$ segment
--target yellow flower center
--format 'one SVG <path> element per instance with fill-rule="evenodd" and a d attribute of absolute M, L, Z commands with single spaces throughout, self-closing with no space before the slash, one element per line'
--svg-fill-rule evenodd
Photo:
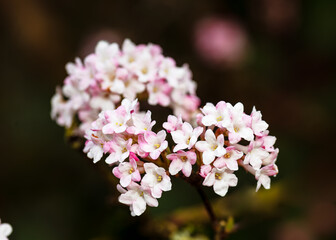
<path fill-rule="evenodd" d="M 239 127 L 235 126 L 234 129 L 235 132 L 237 132 L 241 129 Z"/>
<path fill-rule="evenodd" d="M 181 159 L 184 163 L 187 159 L 187 157 L 186 156 L 181 156 L 180 160 Z"/>
<path fill-rule="evenodd" d="M 160 146 L 160 144 L 154 144 L 154 146 L 157 150 Z"/>
<path fill-rule="evenodd" d="M 125 147 L 122 149 L 122 153 L 128 152 L 127 151 L 127 149 Z"/>
<path fill-rule="evenodd" d="M 148 73 L 148 69 L 149 68 L 146 67 L 142 68 L 141 72 L 144 74 L 147 74 Z"/>
<path fill-rule="evenodd" d="M 220 116 L 215 119 L 218 121 L 222 121 L 224 119 L 222 118 L 224 117 Z"/>
<path fill-rule="evenodd" d="M 221 174 L 217 173 L 215 173 L 215 177 L 217 180 L 221 180 L 222 178 Z"/>
<path fill-rule="evenodd" d="M 161 175 L 157 175 L 157 181 L 160 182 L 162 181 L 162 176 Z"/>
<path fill-rule="evenodd" d="M 230 159 L 231 155 L 230 153 L 226 153 L 224 156 L 224 158 L 228 159 L 229 157 Z"/>
<path fill-rule="evenodd" d="M 131 174 L 135 171 L 134 170 L 132 167 L 129 171 L 129 174 Z"/>
<path fill-rule="evenodd" d="M 211 148 L 213 151 L 217 149 L 218 145 L 213 145 Z"/>

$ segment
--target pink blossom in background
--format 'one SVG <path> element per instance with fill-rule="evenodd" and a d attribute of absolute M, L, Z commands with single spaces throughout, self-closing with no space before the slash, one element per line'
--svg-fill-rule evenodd
<path fill-rule="evenodd" d="M 246 32 L 240 24 L 234 20 L 217 17 L 209 17 L 202 19 L 196 23 L 194 35 L 194 42 L 197 53 L 203 58 L 203 60 L 210 64 L 233 66 L 239 64 L 243 60 L 246 55 L 248 41 Z"/>

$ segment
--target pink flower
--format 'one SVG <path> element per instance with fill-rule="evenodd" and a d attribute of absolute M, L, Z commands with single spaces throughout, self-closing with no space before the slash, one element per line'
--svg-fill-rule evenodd
<path fill-rule="evenodd" d="M 144 167 L 146 174 L 143 178 L 141 182 L 142 185 L 150 188 L 151 190 L 152 196 L 156 198 L 160 198 L 162 194 L 162 191 L 170 191 L 172 186 L 170 178 L 166 173 L 165 169 L 156 165 L 152 163 L 146 163 L 145 162 Z"/>
<path fill-rule="evenodd" d="M 116 109 L 117 110 L 109 111 L 105 111 L 105 118 L 107 121 L 109 123 L 105 125 L 102 129 L 103 133 L 106 134 L 121 133 L 125 131 L 127 127 L 126 122 L 130 119 L 130 115 L 126 110 L 124 106 L 121 106 Z"/>
<path fill-rule="evenodd" d="M 174 141 L 177 145 L 174 147 L 173 151 L 176 152 L 179 150 L 186 149 L 184 148 L 190 149 L 194 146 L 198 138 L 202 133 L 203 131 L 203 127 L 198 127 L 194 129 L 193 128 L 188 122 L 184 122 L 182 126 L 181 130 L 178 130 L 171 132 L 172 137 Z"/>
<path fill-rule="evenodd" d="M 271 181 L 269 176 L 274 176 L 278 173 L 278 169 L 276 165 L 274 163 L 263 167 L 259 170 L 256 171 L 255 176 L 258 181 L 257 184 L 256 191 L 258 191 L 261 186 L 262 185 L 263 185 L 265 189 L 270 189 L 270 183 Z"/>
<path fill-rule="evenodd" d="M 183 122 L 181 117 L 180 115 L 177 117 L 173 115 L 169 115 L 168 117 L 168 121 L 164 123 L 163 124 L 163 129 L 164 127 L 167 131 L 169 133 L 173 131 L 179 130 L 182 129 Z"/>
<path fill-rule="evenodd" d="M 182 170 L 183 174 L 187 177 L 191 176 L 192 169 L 192 165 L 196 164 L 196 159 L 197 157 L 195 152 L 191 151 L 186 152 L 181 150 L 176 153 L 167 155 L 167 159 L 171 160 L 172 161 L 169 166 L 169 172 L 173 175 L 175 175 Z"/>
<path fill-rule="evenodd" d="M 220 169 L 226 167 L 231 170 L 235 171 L 238 170 L 238 165 L 237 160 L 241 158 L 243 156 L 243 152 L 241 152 L 237 150 L 232 146 L 226 148 L 226 153 L 221 157 L 215 160 L 214 165 L 215 167 Z"/>
<path fill-rule="evenodd" d="M 207 103 L 201 110 L 204 115 L 202 119 L 202 124 L 206 125 L 204 126 L 209 126 L 214 125 L 220 128 L 226 128 L 231 125 L 231 121 L 230 116 L 225 102 L 224 101 L 219 101 L 215 107 L 212 103 Z"/>
<path fill-rule="evenodd" d="M 124 139 L 123 137 L 119 136 L 116 135 L 113 139 L 112 141 L 109 141 L 104 144 L 104 151 L 110 153 L 110 155 L 106 158 L 105 162 L 108 164 L 112 164 L 116 162 L 122 162 L 129 156 L 132 144 L 132 139 Z"/>
<path fill-rule="evenodd" d="M 200 175 L 204 178 L 211 172 L 212 168 L 212 166 L 210 165 L 202 165 L 200 169 Z"/>
<path fill-rule="evenodd" d="M 206 177 L 203 182 L 204 187 L 205 186 L 213 186 L 214 192 L 223 197 L 224 196 L 225 196 L 230 185 L 232 187 L 237 185 L 238 179 L 233 173 L 225 168 L 221 169 L 213 168 L 209 174 Z"/>
<path fill-rule="evenodd" d="M 138 140 L 140 148 L 145 152 L 149 153 L 149 154 L 152 159 L 157 159 L 163 151 L 167 148 L 168 144 L 169 143 L 165 140 L 166 136 L 166 131 L 162 130 L 156 134 L 154 132 L 148 131 L 143 134 L 144 135 L 139 135 L 139 139 Z"/>
<path fill-rule="evenodd" d="M 222 134 L 217 137 L 217 139 L 215 135 L 211 129 L 208 129 L 205 134 L 205 141 L 201 141 L 197 142 L 195 146 L 198 151 L 203 152 L 202 156 L 203 160 L 203 163 L 207 165 L 213 162 L 215 158 L 215 157 L 219 157 L 223 156 L 226 152 L 225 148 L 224 147 L 224 137 Z"/>
<path fill-rule="evenodd" d="M 249 146 L 249 151 L 245 157 L 244 162 L 244 164 L 250 164 L 255 170 L 260 169 L 261 166 L 264 160 L 269 156 L 269 152 L 268 152 L 258 144 L 255 142 L 251 142 Z"/>
<path fill-rule="evenodd" d="M 141 113 L 137 113 L 132 115 L 132 120 L 133 126 L 128 127 L 127 130 L 128 133 L 136 135 L 143 133 L 147 131 L 151 131 L 151 130 L 154 124 L 155 126 L 156 121 L 152 121 L 151 118 L 151 111 L 147 111 L 147 113 L 145 114 Z"/>
<path fill-rule="evenodd" d="M 268 128 L 268 124 L 264 121 L 261 119 L 262 115 L 260 111 L 256 111 L 255 107 L 254 106 L 251 115 L 251 127 L 255 135 L 260 136 L 264 135 L 262 133 Z"/>
<path fill-rule="evenodd" d="M 120 202 L 129 206 L 130 206 L 131 215 L 134 216 L 140 216 L 146 209 L 146 205 L 153 207 L 157 207 L 158 203 L 157 199 L 152 196 L 149 188 L 143 186 L 133 182 L 127 187 L 127 191 L 119 196 L 119 202 Z"/>
<path fill-rule="evenodd" d="M 137 169 L 137 164 L 133 157 L 132 159 L 130 156 L 130 162 L 124 162 L 120 163 L 118 167 L 116 167 L 113 169 L 113 173 L 116 177 L 120 179 L 120 183 L 122 187 L 127 187 L 133 181 L 137 182 L 141 180 L 141 177 L 139 172 Z"/>
<path fill-rule="evenodd" d="M 244 108 L 243 104 L 239 103 L 238 103 L 234 106 L 228 103 L 228 107 L 232 122 L 231 123 L 227 128 L 229 132 L 229 142 L 233 144 L 239 142 L 242 138 L 248 141 L 253 141 L 254 137 L 252 129 L 248 126 L 248 124 L 250 120 L 248 116 L 244 114 Z"/>
<path fill-rule="evenodd" d="M 147 88 L 147 90 L 149 94 L 148 103 L 152 105 L 156 105 L 158 104 L 164 106 L 168 106 L 170 103 L 170 97 L 171 87 L 163 80 L 161 79 L 156 81 L 148 83 Z"/>

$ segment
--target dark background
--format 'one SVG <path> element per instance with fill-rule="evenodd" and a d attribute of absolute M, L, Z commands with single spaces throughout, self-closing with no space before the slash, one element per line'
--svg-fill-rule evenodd
<path fill-rule="evenodd" d="M 61 85 L 66 75 L 64 65 L 78 56 L 83 57 L 92 52 L 97 41 L 101 39 L 120 42 L 126 37 L 138 44 L 151 42 L 161 45 L 165 55 L 173 57 L 179 65 L 188 62 L 198 85 L 197 93 L 203 104 L 223 100 L 233 103 L 242 102 L 248 114 L 254 105 L 262 111 L 263 119 L 269 123 L 271 134 L 277 137 L 276 147 L 280 148 L 278 163 L 280 172 L 277 178 L 272 178 L 273 187 L 266 193 L 277 192 L 269 200 L 275 203 L 265 212 L 264 206 L 253 206 L 258 210 L 239 213 L 236 222 L 246 222 L 232 235 L 231 239 L 245 239 L 249 237 L 263 239 L 335 239 L 336 233 L 335 125 L 336 80 L 335 76 L 336 38 L 336 2 L 332 0 L 254 0 L 204 1 L 186 0 L 82 1 L 2 0 L 0 4 L 1 88 L 0 92 L 1 120 L 0 201 L 0 216 L 3 222 L 11 223 L 14 229 L 10 239 L 24 240 L 95 239 L 124 239 L 141 233 L 141 226 L 148 216 L 161 216 L 200 202 L 196 192 L 189 186 L 180 182 L 175 183 L 171 192 L 165 193 L 158 208 L 149 210 L 147 217 L 131 218 L 127 207 L 116 204 L 110 199 L 114 191 L 105 178 L 90 161 L 71 148 L 64 138 L 64 130 L 50 119 L 50 100 L 57 85 Z M 195 30 L 199 21 L 210 16 L 239 23 L 246 36 L 248 44 L 243 59 L 233 64 L 225 59 L 219 63 L 202 56 L 195 44 Z M 254 191 L 256 181 L 242 171 L 238 186 L 227 194 L 240 195 L 239 191 Z M 250 206 L 252 199 L 242 199 L 238 204 Z"/>

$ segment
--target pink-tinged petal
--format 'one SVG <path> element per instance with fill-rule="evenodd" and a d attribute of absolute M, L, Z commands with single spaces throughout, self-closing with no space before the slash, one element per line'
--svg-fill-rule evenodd
<path fill-rule="evenodd" d="M 139 182 L 141 180 L 141 176 L 138 170 L 136 170 L 136 171 L 132 173 L 132 181 Z"/>
<path fill-rule="evenodd" d="M 172 137 L 174 142 L 177 143 L 179 143 L 185 141 L 186 137 L 184 132 L 182 130 L 179 130 L 171 132 Z"/>
<path fill-rule="evenodd" d="M 229 132 L 229 140 L 231 144 L 233 144 L 238 143 L 241 139 L 240 135 L 238 133 L 234 132 Z"/>
<path fill-rule="evenodd" d="M 235 175 L 230 173 L 226 173 L 225 179 L 229 186 L 233 186 L 232 187 L 237 185 L 238 181 L 238 179 Z"/>
<path fill-rule="evenodd" d="M 236 160 L 231 159 L 227 159 L 225 162 L 228 169 L 229 167 L 229 169 L 234 171 L 238 170 L 238 164 Z"/>
<path fill-rule="evenodd" d="M 239 102 L 235 104 L 234 109 L 236 112 L 243 113 L 244 111 L 244 107 L 242 103 Z"/>
<path fill-rule="evenodd" d="M 118 167 L 115 167 L 115 169 L 114 167 L 112 171 L 113 173 L 117 178 L 121 178 L 122 177 L 122 173 L 119 171 Z"/>
<path fill-rule="evenodd" d="M 208 165 L 213 162 L 213 161 L 215 158 L 214 152 L 212 151 L 205 151 L 202 156 L 203 158 L 203 163 L 207 165 Z"/>
<path fill-rule="evenodd" d="M 127 192 L 127 190 L 126 190 L 123 188 L 122 188 L 120 184 L 117 184 L 117 190 L 122 194 Z"/>
<path fill-rule="evenodd" d="M 215 135 L 211 129 L 208 129 L 205 134 L 205 140 L 209 143 L 215 143 L 217 140 L 215 136 Z"/>
<path fill-rule="evenodd" d="M 149 206 L 153 207 L 157 207 L 158 205 L 158 201 L 157 199 L 153 197 L 148 194 L 145 194 L 144 197 L 145 200 Z"/>
<path fill-rule="evenodd" d="M 210 126 L 216 123 L 217 122 L 215 117 L 213 116 L 215 115 L 207 115 L 203 117 L 202 120 L 202 124 L 205 126 Z"/>
<path fill-rule="evenodd" d="M 204 128 L 202 127 L 198 127 L 194 129 L 193 133 L 196 137 L 197 139 L 203 132 Z"/>
<path fill-rule="evenodd" d="M 140 216 L 146 209 L 146 203 L 144 199 L 142 198 L 138 198 L 132 205 L 134 214 L 137 216 Z"/>
<path fill-rule="evenodd" d="M 114 132 L 115 124 L 110 123 L 106 125 L 102 128 L 102 132 L 105 134 L 113 134 Z"/>
<path fill-rule="evenodd" d="M 228 185 L 223 181 L 215 181 L 213 188 L 214 188 L 215 193 L 223 197 L 224 196 L 225 196 L 228 190 Z"/>
<path fill-rule="evenodd" d="M 241 137 L 248 141 L 252 141 L 254 137 L 253 132 L 253 130 L 251 128 L 245 127 L 241 129 L 239 133 Z"/>
<path fill-rule="evenodd" d="M 166 137 L 166 132 L 163 130 L 162 130 L 158 132 L 156 136 L 160 142 L 164 141 Z"/>
<path fill-rule="evenodd" d="M 172 161 L 169 166 L 169 171 L 172 175 L 176 175 L 178 172 L 182 170 L 183 164 L 181 160 L 177 159 L 173 161 Z"/>
<path fill-rule="evenodd" d="M 162 194 L 162 191 L 158 185 L 156 185 L 151 189 L 152 195 L 153 197 L 157 198 L 161 198 Z"/>
<path fill-rule="evenodd" d="M 218 145 L 223 146 L 224 144 L 224 137 L 222 133 L 221 136 L 220 134 L 217 138 L 217 141 Z"/>
<path fill-rule="evenodd" d="M 185 153 L 187 154 L 186 155 L 188 159 L 188 160 L 192 165 L 195 164 L 196 160 L 197 160 L 197 156 L 195 152 L 193 151 L 189 151 Z"/>
<path fill-rule="evenodd" d="M 223 156 L 226 152 L 225 148 L 221 145 L 219 145 L 214 152 L 214 155 L 218 157 L 219 157 Z"/>
<path fill-rule="evenodd" d="M 217 168 L 220 169 L 225 167 L 226 166 L 226 162 L 224 158 L 222 157 L 217 159 L 216 159 L 213 165 Z"/>
<path fill-rule="evenodd" d="M 184 167 L 182 169 L 183 174 L 187 177 L 189 177 L 191 175 L 192 169 L 192 165 L 188 162 L 187 161 L 184 165 Z"/>
<path fill-rule="evenodd" d="M 132 190 L 130 191 L 130 190 L 125 193 L 120 195 L 118 199 L 120 203 L 127 204 L 125 205 L 130 205 L 134 202 L 135 198 L 134 194 Z"/>
<path fill-rule="evenodd" d="M 151 163 L 146 163 L 144 164 L 144 168 L 146 172 L 146 173 L 150 173 L 154 171 L 155 170 L 157 166 L 155 164 Z"/>
<path fill-rule="evenodd" d="M 202 165 L 200 171 L 200 175 L 204 178 L 210 173 L 212 169 L 211 165 Z"/>
<path fill-rule="evenodd" d="M 209 144 L 205 141 L 198 141 L 195 145 L 196 149 L 201 152 L 205 152 L 205 151 L 209 150 Z"/>
<path fill-rule="evenodd" d="M 156 134 L 154 132 L 150 131 L 146 131 L 143 136 L 144 136 L 144 138 L 145 142 L 150 143 L 154 142 L 156 138 Z"/>
<path fill-rule="evenodd" d="M 125 132 L 125 131 L 127 127 L 126 125 L 122 125 L 122 126 L 115 128 L 114 132 L 115 130 L 115 133 L 121 133 Z"/>
<path fill-rule="evenodd" d="M 184 122 L 182 126 L 182 128 L 183 132 L 187 133 L 191 133 L 193 130 L 192 126 L 187 122 Z"/>
<path fill-rule="evenodd" d="M 169 176 L 165 175 L 159 185 L 162 190 L 165 191 L 170 191 L 172 187 L 172 184 Z"/>
<path fill-rule="evenodd" d="M 213 173 L 209 173 L 205 178 L 203 182 L 203 185 L 206 186 L 210 186 L 214 185 L 215 181 L 215 174 Z"/>
<path fill-rule="evenodd" d="M 186 144 L 181 143 L 179 144 L 178 144 L 174 147 L 173 152 L 176 152 L 183 149 L 187 148 L 189 146 Z"/>
<path fill-rule="evenodd" d="M 265 189 L 270 189 L 270 185 L 271 181 L 270 177 L 269 177 L 265 175 L 261 175 L 259 178 L 258 182 L 257 183 L 256 191 L 258 191 L 261 186 L 262 185 L 263 185 Z"/>
<path fill-rule="evenodd" d="M 168 143 L 169 142 L 165 141 L 163 143 L 162 141 L 160 148 L 159 148 L 161 152 L 167 149 L 168 145 Z"/>
<path fill-rule="evenodd" d="M 157 150 L 154 151 L 149 153 L 150 157 L 154 160 L 156 160 L 161 154 L 161 152 Z"/>
<path fill-rule="evenodd" d="M 172 161 L 176 160 L 174 159 L 179 159 L 178 155 L 176 154 L 170 154 L 166 156 L 166 158 Z"/>
<path fill-rule="evenodd" d="M 129 173 L 129 175 L 124 176 L 120 178 L 120 185 L 123 187 L 127 187 L 131 182 L 132 177 Z"/>
<path fill-rule="evenodd" d="M 111 153 L 105 160 L 105 161 L 107 164 L 111 164 L 115 163 L 119 161 L 120 160 L 116 158 L 116 154 L 115 153 Z"/>

